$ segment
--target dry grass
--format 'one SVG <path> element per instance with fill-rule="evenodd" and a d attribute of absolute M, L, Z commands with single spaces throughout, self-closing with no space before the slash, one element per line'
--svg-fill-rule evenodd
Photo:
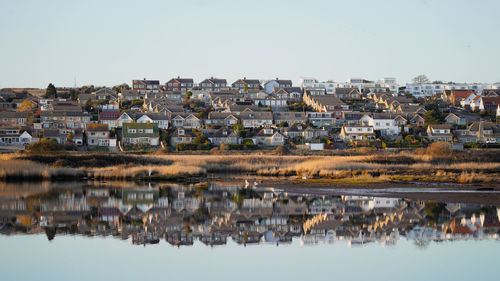
<path fill-rule="evenodd" d="M 424 148 L 419 151 L 377 151 L 364 155 L 319 155 L 309 156 L 265 154 L 261 151 L 253 154 L 209 154 L 199 155 L 193 154 L 147 155 L 115 154 L 111 155 L 99 154 L 96 159 L 100 159 L 102 165 L 89 166 L 93 159 L 91 154 L 80 155 L 87 164 L 78 166 L 80 171 L 88 173 L 96 179 L 114 179 L 119 180 L 142 179 L 169 179 L 205 175 L 209 173 L 250 174 L 270 177 L 283 176 L 307 176 L 308 178 L 343 179 L 365 177 L 362 179 L 418 181 L 457 182 L 467 183 L 476 182 L 500 182 L 500 161 L 494 157 L 495 151 L 466 151 L 458 153 L 448 151 L 440 152 L 441 146 L 435 145 L 428 152 Z M 0 163 L 4 163 L 0 167 L 0 178 L 4 178 L 6 174 L 23 176 L 40 175 L 44 178 L 53 177 L 53 173 L 72 174 L 73 169 L 65 170 L 66 162 L 70 162 L 72 167 L 78 164 L 80 159 L 78 155 L 69 157 L 63 161 L 34 156 L 33 161 L 39 160 L 52 165 L 52 168 L 40 163 L 24 160 L 12 160 L 21 156 L 17 154 L 0 154 Z M 24 161 L 15 165 L 5 164 L 13 161 Z"/>
<path fill-rule="evenodd" d="M 191 165 L 175 164 L 171 165 L 163 166 L 133 166 L 127 165 L 93 169 L 89 171 L 95 179 L 112 179 L 116 180 L 139 179 L 173 179 L 174 177 L 187 176 L 191 176 L 205 174 L 207 171 L 200 167 Z"/>

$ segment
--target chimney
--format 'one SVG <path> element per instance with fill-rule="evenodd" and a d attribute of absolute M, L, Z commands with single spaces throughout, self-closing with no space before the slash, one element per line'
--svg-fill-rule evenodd
<path fill-rule="evenodd" d="M 274 79 L 277 81 L 280 79 L 277 77 Z"/>
<path fill-rule="evenodd" d="M 244 77 L 243 80 L 246 80 L 246 77 Z"/>

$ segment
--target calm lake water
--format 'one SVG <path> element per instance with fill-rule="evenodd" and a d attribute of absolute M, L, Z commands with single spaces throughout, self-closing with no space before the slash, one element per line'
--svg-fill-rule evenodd
<path fill-rule="evenodd" d="M 71 183 L 47 184 L 4 184 L 0 186 L 0 280 L 149 280 L 153 279 L 196 280 L 416 280 L 500 280 L 500 210 L 498 206 L 456 202 L 444 203 L 434 201 L 371 196 L 365 192 L 361 195 L 308 194 L 267 188 L 222 184 L 190 185 L 111 183 L 91 184 Z"/>

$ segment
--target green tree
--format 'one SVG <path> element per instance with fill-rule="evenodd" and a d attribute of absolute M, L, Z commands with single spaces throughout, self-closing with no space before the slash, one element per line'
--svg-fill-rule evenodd
<path fill-rule="evenodd" d="M 202 133 L 198 135 L 193 141 L 194 144 L 209 144 L 210 142 L 206 136 Z"/>
<path fill-rule="evenodd" d="M 55 87 L 52 83 L 49 83 L 48 87 L 46 88 L 46 92 L 44 97 L 47 98 L 57 98 L 57 91 Z"/>

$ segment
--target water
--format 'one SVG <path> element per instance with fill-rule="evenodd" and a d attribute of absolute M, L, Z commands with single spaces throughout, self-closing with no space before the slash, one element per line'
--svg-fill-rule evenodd
<path fill-rule="evenodd" d="M 364 190 L 359 194 L 340 195 L 316 190 L 314 194 L 271 188 L 244 189 L 237 185 L 217 184 L 190 186 L 160 184 L 146 185 L 116 183 L 90 184 L 66 184 L 30 185 L 3 185 L 0 189 L 0 280 L 135 280 L 139 279 L 224 280 L 267 280 L 271 279 L 304 280 L 462 280 L 498 280 L 500 272 L 498 261 L 500 257 L 500 208 L 494 204 L 467 203 L 469 194 L 463 194 L 463 201 L 440 203 L 434 201 L 371 196 Z"/>

